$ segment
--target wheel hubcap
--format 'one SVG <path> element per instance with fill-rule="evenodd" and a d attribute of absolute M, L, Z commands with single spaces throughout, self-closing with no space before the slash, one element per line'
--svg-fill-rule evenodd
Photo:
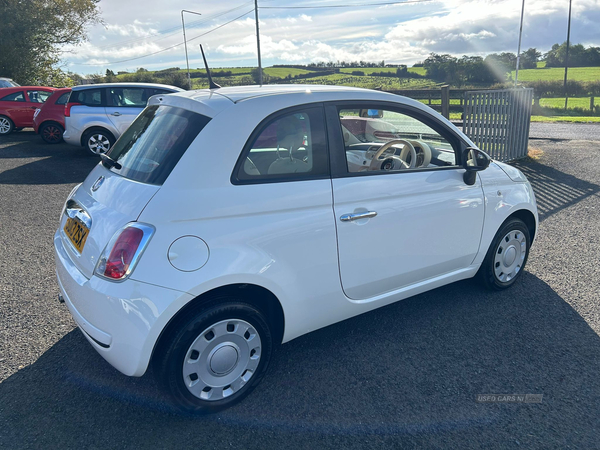
<path fill-rule="evenodd" d="M 0 121 L 0 133 L 5 134 L 3 133 L 8 133 L 10 129 L 10 124 L 8 120 L 4 118 L 1 118 Z"/>
<path fill-rule="evenodd" d="M 50 126 L 51 127 L 46 127 L 44 130 L 44 135 L 48 141 L 55 141 L 59 139 L 60 133 L 60 132 L 56 127 Z"/>
<path fill-rule="evenodd" d="M 506 234 L 497 246 L 494 261 L 494 272 L 497 279 L 502 282 L 507 282 L 513 279 L 520 271 L 525 259 L 527 251 L 527 245 L 525 236 L 520 230 L 513 230 Z"/>
<path fill-rule="evenodd" d="M 93 153 L 99 154 L 106 153 L 110 148 L 110 142 L 106 136 L 99 134 L 94 134 L 89 138 L 88 142 L 88 146 Z"/>
<path fill-rule="evenodd" d="M 191 394 L 203 400 L 216 401 L 227 397 L 239 391 L 251 378 L 258 368 L 261 356 L 261 342 L 259 334 L 251 324 L 243 320 L 237 319 L 229 319 L 214 324 L 204 330 L 189 347 L 184 360 L 182 374 L 184 383 Z"/>

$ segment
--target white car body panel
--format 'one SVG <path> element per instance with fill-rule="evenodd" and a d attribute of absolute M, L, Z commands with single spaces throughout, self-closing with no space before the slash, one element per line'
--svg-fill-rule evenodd
<path fill-rule="evenodd" d="M 395 102 L 410 106 L 450 127 L 451 123 L 417 101 L 381 92 L 348 88 L 304 86 L 268 86 L 195 91 L 152 97 L 148 104 L 172 105 L 213 117 L 190 146 L 161 187 L 124 180 L 99 164 L 73 196 L 91 210 L 92 219 L 98 223 L 113 221 L 103 232 L 91 231 L 89 262 L 77 263 L 61 235 L 64 216 L 55 239 L 58 283 L 76 320 L 96 349 L 116 368 L 129 375 L 143 375 L 162 330 L 186 304 L 213 289 L 234 284 L 253 284 L 269 291 L 278 299 L 285 316 L 283 343 L 314 330 L 431 289 L 475 275 L 499 226 L 516 210 L 531 211 L 537 224 L 537 212 L 532 189 L 527 181 L 514 182 L 496 162 L 480 173 L 474 186 L 467 186 L 462 180 L 463 168 L 357 177 L 240 185 L 231 183 L 232 171 L 249 136 L 266 116 L 285 108 L 303 104 L 351 99 Z M 116 229 L 133 220 L 153 225 L 157 229 L 129 280 L 118 284 L 91 275 L 94 262 Z M 167 257 L 170 246 L 181 236 L 197 236 L 208 246 L 208 261 L 196 271 L 177 270 Z M 378 216 L 363 223 L 340 223 L 339 216 L 359 208 L 369 209 L 375 205 Z M 113 343 L 131 342 L 104 349 L 91 339 L 105 338 L 109 335 Z M 91 185 L 102 175 L 109 175 L 96 193 L 90 193 Z M 415 229 L 404 234 L 404 221 L 412 216 Z M 395 275 L 393 258 L 399 254 L 412 261 L 400 260 Z M 469 146 L 475 145 L 458 130 L 453 130 Z M 378 251 L 362 261 L 356 259 L 368 251 Z M 441 207 L 446 212 L 442 220 L 434 220 Z M 132 190 L 125 196 L 117 192 L 125 186 Z M 394 240 L 387 248 L 385 237 L 392 235 Z M 384 235 L 383 245 L 377 244 L 378 235 Z M 437 237 L 445 245 L 435 247 Z M 419 185 L 433 180 L 426 189 Z"/>

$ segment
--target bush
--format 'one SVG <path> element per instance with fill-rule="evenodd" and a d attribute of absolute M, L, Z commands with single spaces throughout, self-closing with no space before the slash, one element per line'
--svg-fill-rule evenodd
<path fill-rule="evenodd" d="M 351 75 L 358 76 L 363 76 L 366 74 L 362 71 L 353 71 L 352 70 Z"/>

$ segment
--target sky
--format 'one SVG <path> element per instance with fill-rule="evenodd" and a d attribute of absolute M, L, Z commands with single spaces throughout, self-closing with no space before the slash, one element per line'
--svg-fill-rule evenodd
<path fill-rule="evenodd" d="M 403 4 L 388 4 L 394 0 L 258 0 L 262 63 L 263 67 L 279 64 L 302 64 L 325 61 L 368 61 L 410 65 L 423 60 L 432 52 L 460 56 L 464 54 L 484 56 L 488 53 L 517 50 L 522 0 L 408 0 Z M 257 55 L 254 1 L 238 0 L 205 1 L 181 0 L 100 0 L 99 5 L 104 23 L 89 28 L 88 41 L 76 47 L 65 47 L 63 58 L 67 70 L 82 74 L 105 73 L 106 69 L 117 71 L 134 71 L 141 67 L 151 70 L 186 66 L 181 20 L 181 9 L 191 10 L 202 15 L 184 13 L 190 68 L 204 67 L 198 45 L 203 44 L 210 67 L 228 67 L 257 66 Z M 548 51 L 553 43 L 566 41 L 569 0 L 525 0 L 522 50 L 534 47 L 543 52 Z M 573 0 L 571 43 L 600 46 L 600 0 Z"/>

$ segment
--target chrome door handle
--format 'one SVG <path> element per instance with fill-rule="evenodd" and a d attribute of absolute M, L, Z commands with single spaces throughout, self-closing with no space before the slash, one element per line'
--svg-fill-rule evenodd
<path fill-rule="evenodd" d="M 344 222 L 352 221 L 362 219 L 372 218 L 376 216 L 377 216 L 377 212 L 371 211 L 367 211 L 367 212 L 351 214 L 345 214 L 340 217 L 340 220 Z"/>
<path fill-rule="evenodd" d="M 117 116 L 121 116 L 122 114 L 118 112 L 115 112 L 110 115 Z"/>

